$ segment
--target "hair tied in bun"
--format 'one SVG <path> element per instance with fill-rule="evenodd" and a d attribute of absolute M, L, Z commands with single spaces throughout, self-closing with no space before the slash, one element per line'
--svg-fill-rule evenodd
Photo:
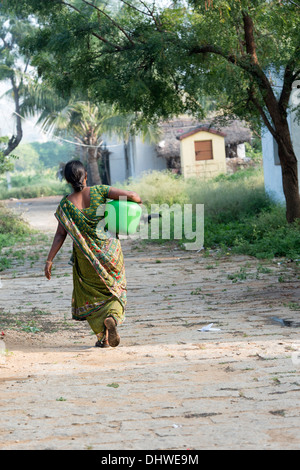
<path fill-rule="evenodd" d="M 70 184 L 71 184 L 75 192 L 81 192 L 84 188 L 84 181 L 86 177 L 86 171 L 83 165 L 80 161 L 76 160 L 67 163 L 65 167 L 64 174 L 66 181 Z"/>

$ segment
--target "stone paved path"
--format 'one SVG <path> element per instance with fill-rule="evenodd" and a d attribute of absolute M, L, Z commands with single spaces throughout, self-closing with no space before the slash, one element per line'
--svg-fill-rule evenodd
<path fill-rule="evenodd" d="M 43 276 L 43 265 L 50 241 L 47 234 L 55 229 L 54 210 L 57 204 L 57 198 L 11 203 L 36 227 L 46 233 L 38 245 L 15 248 L 25 252 L 22 263 L 18 260 L 6 271 L 1 273 L 1 289 L 0 330 L 5 333 L 0 360 L 0 450 L 42 449 L 148 450 L 257 449 L 300 449 L 300 347 L 298 322 L 300 309 L 299 288 L 299 271 L 294 263 L 260 262 L 256 259 L 213 253 L 208 256 L 198 253 L 183 251 L 175 247 L 143 244 L 139 241 L 123 240 L 123 247 L 127 268 L 129 302 L 126 321 L 120 330 L 122 340 L 119 348 L 103 350 L 94 347 L 95 340 L 85 323 L 72 322 L 70 318 L 70 300 L 72 289 L 71 269 L 68 263 L 72 243 L 67 242 L 57 260 L 52 281 L 48 282 Z M 290 327 L 282 326 L 274 317 L 295 321 Z M 219 330 L 203 332 L 198 330 L 211 323 Z M 18 322 L 12 330 L 7 324 L 8 320 Z"/>

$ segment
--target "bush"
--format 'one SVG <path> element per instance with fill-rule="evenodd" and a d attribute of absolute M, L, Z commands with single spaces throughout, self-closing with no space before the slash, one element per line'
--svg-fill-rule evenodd
<path fill-rule="evenodd" d="M 121 188 L 135 191 L 141 196 L 143 203 L 148 207 L 152 204 L 167 204 L 171 206 L 174 204 L 181 204 L 188 203 L 188 196 L 185 189 L 185 183 L 182 177 L 175 175 L 168 171 L 155 171 L 144 173 L 141 177 L 134 179 L 130 179 L 127 184 L 117 184 L 115 185 Z"/>
<path fill-rule="evenodd" d="M 274 205 L 268 212 L 263 212 L 256 217 L 249 220 L 245 220 L 246 224 L 248 223 L 248 233 L 246 232 L 232 245 L 234 252 L 241 253 L 263 258 L 286 257 L 292 259 L 298 259 L 300 256 L 300 250 L 299 221 L 289 225 L 286 220 L 285 211 L 284 207 Z M 242 232 L 242 226 L 240 231 Z"/>
<path fill-rule="evenodd" d="M 11 179 L 12 189 L 8 190 L 6 181 L 3 177 L 0 183 L 0 200 L 12 198 L 22 199 L 46 196 L 59 195 L 65 195 L 68 191 L 68 186 L 66 182 L 61 182 L 57 179 L 53 170 L 42 170 L 38 172 L 31 171 L 27 172 L 16 172 L 11 175 Z"/>
<path fill-rule="evenodd" d="M 205 214 L 205 223 L 204 230 L 205 234 L 204 245 L 205 249 L 222 248 L 226 250 L 230 249 L 234 253 L 244 254 L 261 258 L 287 257 L 293 259 L 300 259 L 300 246 L 299 223 L 287 224 L 284 207 L 273 203 L 265 192 L 263 175 L 262 170 L 255 170 L 251 169 L 241 170 L 233 175 L 222 175 L 212 180 L 206 181 L 194 178 L 185 180 L 168 172 L 157 172 L 149 173 L 136 180 L 129 182 L 125 187 L 139 193 L 148 206 L 152 204 L 167 204 L 171 207 L 174 203 L 181 204 L 187 203 L 198 204 L 204 204 Z M 188 240 L 180 240 L 181 244 Z M 173 233 L 173 226 L 170 231 Z M 196 224 L 194 219 L 194 229 Z"/>
<path fill-rule="evenodd" d="M 0 252 L 4 246 L 10 246 L 14 244 L 28 235 L 32 232 L 28 224 L 13 212 L 9 210 L 4 206 L 0 204 Z"/>
<path fill-rule="evenodd" d="M 263 176 L 260 172 L 249 172 L 247 170 L 238 172 L 234 175 L 219 177 L 213 180 L 205 181 L 200 181 L 196 179 L 188 179 L 186 189 L 189 201 L 194 204 L 204 204 L 205 208 L 205 217 L 209 217 L 216 223 L 226 224 L 232 221 L 239 220 L 244 217 L 257 214 L 261 211 L 267 209 L 271 206 L 271 202 L 265 192 Z"/>

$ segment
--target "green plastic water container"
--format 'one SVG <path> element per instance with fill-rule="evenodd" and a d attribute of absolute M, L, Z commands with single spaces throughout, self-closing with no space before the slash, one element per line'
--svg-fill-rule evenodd
<path fill-rule="evenodd" d="M 134 202 L 125 200 L 113 200 L 106 203 L 105 212 L 105 228 L 114 234 L 130 235 L 136 233 L 138 227 L 140 222 L 142 211 L 140 205 Z"/>

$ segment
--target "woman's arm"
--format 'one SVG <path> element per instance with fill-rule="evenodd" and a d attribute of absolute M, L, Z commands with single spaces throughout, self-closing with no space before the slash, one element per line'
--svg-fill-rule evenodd
<path fill-rule="evenodd" d="M 110 187 L 108 194 L 108 199 L 118 200 L 120 196 L 121 197 L 125 197 L 130 201 L 135 202 L 141 204 L 142 202 L 141 198 L 140 197 L 137 193 L 132 191 L 128 191 L 112 187 Z"/>
<path fill-rule="evenodd" d="M 51 272 L 53 261 L 53 260 L 65 241 L 67 235 L 67 231 L 64 228 L 60 222 L 59 221 L 58 227 L 56 233 L 54 237 L 53 243 L 48 255 L 45 267 L 45 275 L 49 281 L 51 278 Z"/>

